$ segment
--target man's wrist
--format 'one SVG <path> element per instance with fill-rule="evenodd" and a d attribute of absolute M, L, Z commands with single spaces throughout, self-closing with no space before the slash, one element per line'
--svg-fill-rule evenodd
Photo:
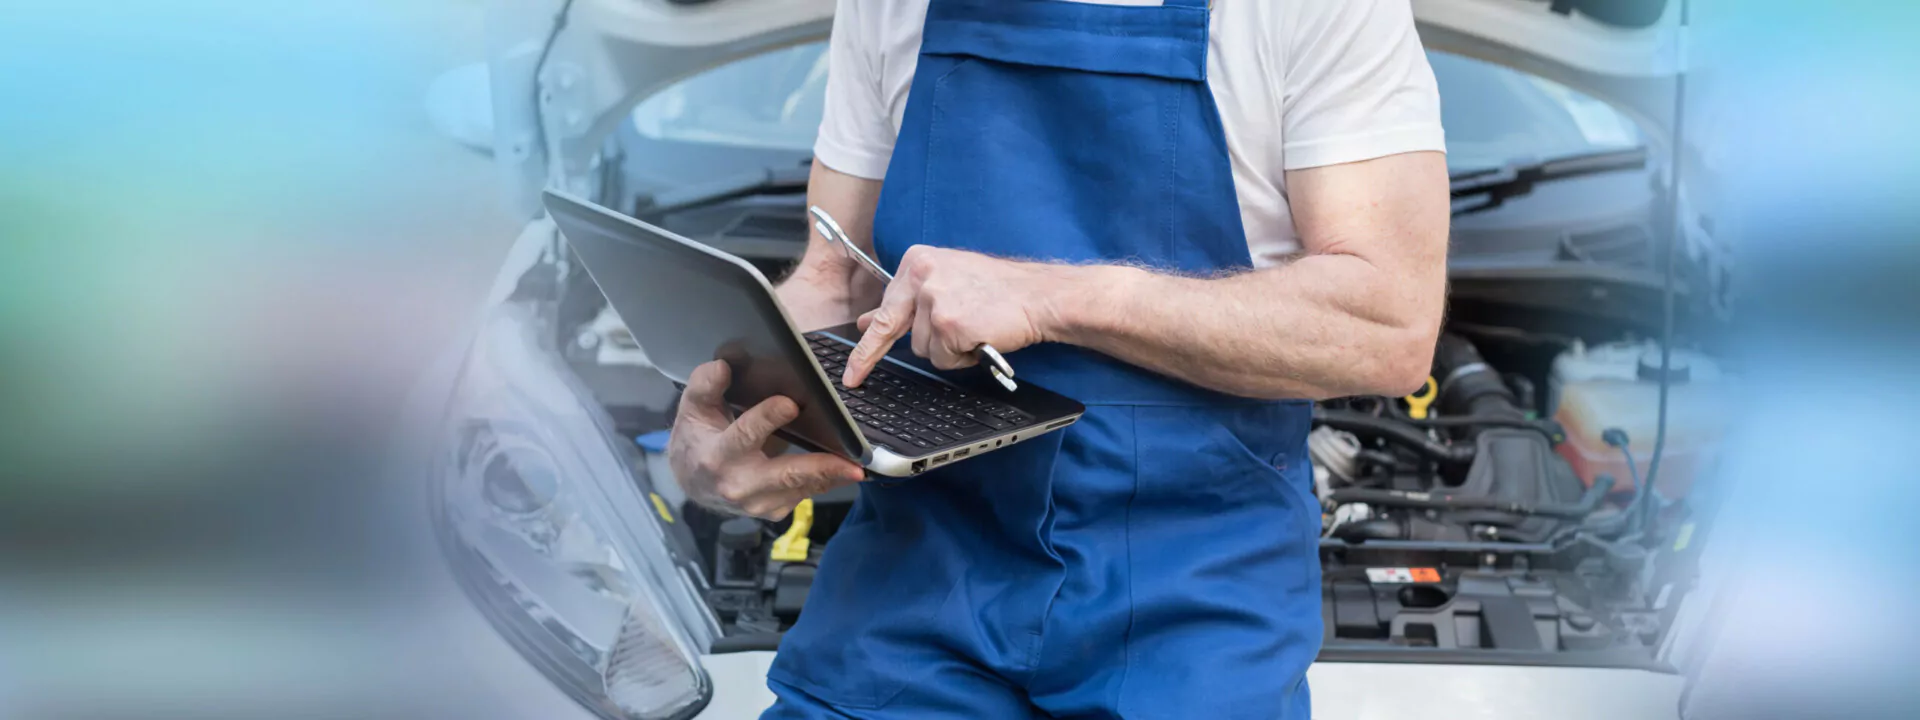
<path fill-rule="evenodd" d="M 1126 299 L 1132 295 L 1132 288 L 1148 273 L 1135 267 L 1110 265 L 1058 265 L 1051 267 L 1051 277 L 1041 284 L 1043 315 L 1040 333 L 1044 341 L 1086 346 L 1089 339 L 1103 333 L 1119 318 L 1125 315 Z"/>
<path fill-rule="evenodd" d="M 796 322 L 807 331 L 822 329 L 851 321 L 851 294 L 847 279 L 850 266 L 840 267 L 833 258 L 816 260 L 810 256 L 775 286 L 776 295 Z"/>

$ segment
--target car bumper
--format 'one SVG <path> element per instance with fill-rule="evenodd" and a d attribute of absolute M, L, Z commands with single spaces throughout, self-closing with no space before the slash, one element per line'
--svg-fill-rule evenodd
<path fill-rule="evenodd" d="M 1562 720 L 1675 719 L 1684 681 L 1682 677 L 1640 670 L 1476 665 L 1320 663 L 1308 670 L 1315 720 L 1397 720 L 1415 717 L 1448 718 L 1452 720 L 1530 720 L 1541 717 Z M 747 720 L 757 717 L 774 699 L 764 680 L 775 653 L 751 652 L 706 657 L 702 659 L 714 683 L 715 697 L 699 720 Z"/>

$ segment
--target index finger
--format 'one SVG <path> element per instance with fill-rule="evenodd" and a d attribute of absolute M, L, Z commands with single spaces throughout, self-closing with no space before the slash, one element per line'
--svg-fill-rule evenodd
<path fill-rule="evenodd" d="M 901 278 L 888 286 L 880 306 L 874 310 L 860 340 L 849 355 L 842 381 L 847 387 L 858 387 L 885 355 L 889 348 L 913 326 L 916 289 L 906 278 Z"/>

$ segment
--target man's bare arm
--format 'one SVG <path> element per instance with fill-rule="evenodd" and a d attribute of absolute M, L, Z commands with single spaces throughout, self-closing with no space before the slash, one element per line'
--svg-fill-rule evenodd
<path fill-rule="evenodd" d="M 1450 212 L 1444 155 L 1425 151 L 1287 173 L 1287 184 L 1295 223 L 1304 243 L 1305 255 L 1284 266 L 1215 279 L 1175 277 L 1114 265 L 1080 269 L 1087 277 L 1059 285 L 1065 296 L 1053 305 L 1060 314 L 1048 339 L 1085 346 L 1154 370 L 1232 394 L 1272 398 L 1323 398 L 1359 394 L 1400 395 L 1414 391 L 1427 376 L 1444 309 L 1446 248 Z"/>
<path fill-rule="evenodd" d="M 776 293 L 794 321 L 808 331 L 851 322 L 854 317 L 877 304 L 882 287 L 878 280 L 860 269 L 834 241 L 809 228 L 809 240 L 804 256 L 793 272 L 778 285 Z M 872 222 L 882 182 L 840 173 L 816 161 L 810 172 L 807 197 L 809 204 L 817 205 L 829 212 L 851 237 L 870 246 Z"/>
<path fill-rule="evenodd" d="M 1285 266 L 1214 278 L 1177 277 L 1126 266 L 1075 266 L 1013 261 L 959 250 L 910 247 L 878 308 L 861 319 L 866 331 L 847 364 L 844 383 L 857 387 L 890 345 L 912 329 L 914 351 L 944 369 L 975 363 L 972 349 L 989 342 L 1005 353 L 1042 341 L 1056 341 L 1088 347 L 1153 370 L 1231 394 L 1267 398 L 1320 398 L 1359 394 L 1404 394 L 1416 388 L 1427 374 L 1444 306 L 1446 241 L 1450 213 L 1444 155 L 1428 151 L 1287 173 L 1292 209 L 1306 254 Z"/>

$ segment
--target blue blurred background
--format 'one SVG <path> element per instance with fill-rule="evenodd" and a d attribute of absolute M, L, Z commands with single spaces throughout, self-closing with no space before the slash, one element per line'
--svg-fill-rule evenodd
<path fill-rule="evenodd" d="M 488 626 L 445 632 L 435 603 L 465 600 L 416 591 L 440 563 L 408 537 L 425 516 L 375 476 L 401 398 L 428 359 L 458 337 L 521 223 L 502 204 L 493 163 L 437 134 L 424 107 L 432 79 L 456 65 L 484 60 L 486 4 L 477 0 L 250 2 L 232 0 L 0 1 L 0 248 L 0 458 L 0 717 L 412 717 L 512 713 L 513 690 L 446 690 L 464 683 L 459 638 L 490 638 Z"/>
<path fill-rule="evenodd" d="M 460 335 L 519 227 L 492 162 L 437 133 L 425 108 L 431 82 L 445 70 L 486 58 L 486 6 L 481 1 L 0 0 L 0 428 L 0 717 L 518 717 L 554 692 L 533 672 L 524 687 L 474 685 L 466 644 L 496 642 L 486 625 L 452 626 L 441 604 L 467 602 L 444 589 L 413 490 L 381 482 L 381 454 L 395 436 L 399 401 L 432 357 Z M 1917 708 L 1914 552 L 1920 545 L 1920 457 L 1915 453 L 1920 307 L 1920 96 L 1920 11 L 1908 2 L 1698 2 L 1688 135 L 1707 147 L 1703 202 L 1739 252 L 1743 365 L 1752 380 L 1732 458 L 1715 581 L 1728 588 L 1686 704 L 1697 717 L 1908 717 Z"/>

